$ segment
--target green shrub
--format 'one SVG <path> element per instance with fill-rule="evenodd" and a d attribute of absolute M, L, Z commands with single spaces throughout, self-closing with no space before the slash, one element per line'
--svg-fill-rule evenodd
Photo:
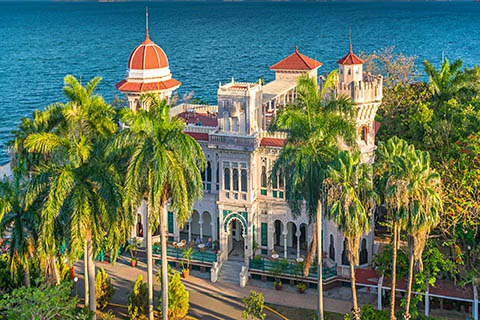
<path fill-rule="evenodd" d="M 256 319 L 263 320 L 267 315 L 263 313 L 264 305 L 264 298 L 262 293 L 258 293 L 252 290 L 251 290 L 249 296 L 244 298 L 243 301 L 245 308 L 242 312 L 242 317 L 247 320 L 250 316 L 252 319 Z"/>
<path fill-rule="evenodd" d="M 361 309 L 361 320 L 388 320 L 390 315 L 386 312 L 377 310 L 371 305 L 365 304 Z M 347 313 L 344 317 L 344 320 L 348 320 L 352 319 L 351 315 Z"/>
<path fill-rule="evenodd" d="M 21 287 L 12 291 L 12 293 L 4 295 L 0 300 L 0 319 L 12 320 L 23 319 L 36 319 L 41 320 L 48 319 L 83 320 L 90 319 L 89 311 L 77 309 L 78 298 L 71 296 L 72 284 L 64 281 L 61 285 L 55 286 L 50 286 L 43 284 L 37 287 L 33 286 L 29 288 Z"/>
<path fill-rule="evenodd" d="M 184 318 L 188 312 L 189 306 L 189 294 L 180 279 L 180 274 L 172 271 L 170 267 L 168 269 L 168 319 L 175 320 Z M 158 310 L 161 314 L 161 307 L 162 301 L 160 295 L 159 302 Z M 157 274 L 157 278 L 160 283 L 161 281 L 161 269 Z"/>
<path fill-rule="evenodd" d="M 143 278 L 140 274 L 136 279 L 133 290 L 130 294 L 128 298 L 128 314 L 131 320 L 142 320 L 147 319 L 148 309 L 148 287 L 147 283 L 143 283 Z"/>
<path fill-rule="evenodd" d="M 96 298 L 97 303 L 97 307 L 101 310 L 108 306 L 111 301 L 115 291 L 114 287 L 108 275 L 103 268 L 100 268 L 97 273 L 95 280 Z"/>

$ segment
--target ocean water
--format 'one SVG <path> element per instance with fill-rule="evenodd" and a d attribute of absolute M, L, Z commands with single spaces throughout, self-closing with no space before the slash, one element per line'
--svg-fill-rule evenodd
<path fill-rule="evenodd" d="M 149 6 L 150 38 L 166 51 L 173 76 L 184 84 L 177 92 L 182 96 L 193 91 L 194 96 L 215 104 L 218 81 L 227 82 L 233 77 L 240 81 L 256 81 L 260 76 L 268 81 L 273 79 L 273 73 L 267 68 L 292 53 L 298 44 L 299 51 L 324 63 L 320 71 L 326 72 L 336 67 L 335 61 L 347 54 L 350 26 L 354 51 L 369 52 L 394 45 L 400 53 L 418 56 L 418 64 L 427 59 L 437 65 L 441 63 L 442 53 L 449 59 L 463 58 L 467 67 L 480 63 L 480 2 L 305 2 L 301 3 L 271 2 L 155 2 L 83 3 L 61 2 L 0 2 L 0 162 L 6 162 L 5 144 L 20 118 L 31 115 L 32 110 L 65 100 L 62 93 L 64 75 L 71 74 L 86 82 L 96 75 L 104 78 L 97 90 L 110 102 L 117 93 L 114 85 L 125 77 L 129 54 L 145 38 L 145 6 Z"/>

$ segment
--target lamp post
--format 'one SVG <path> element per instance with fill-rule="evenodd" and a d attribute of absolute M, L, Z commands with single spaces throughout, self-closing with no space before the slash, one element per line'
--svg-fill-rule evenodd
<path fill-rule="evenodd" d="M 78 288 L 77 290 L 78 286 L 77 285 L 78 281 L 78 277 L 74 277 L 73 282 L 74 280 L 75 293 L 75 297 L 78 297 Z"/>

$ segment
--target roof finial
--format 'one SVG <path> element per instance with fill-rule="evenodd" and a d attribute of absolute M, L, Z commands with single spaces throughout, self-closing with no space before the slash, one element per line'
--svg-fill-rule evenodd
<path fill-rule="evenodd" d="M 149 39 L 148 24 L 148 5 L 146 8 L 146 39 Z"/>
<path fill-rule="evenodd" d="M 351 26 L 349 26 L 349 42 L 350 52 L 352 52 L 352 48 L 351 33 Z"/>
<path fill-rule="evenodd" d="M 298 44 L 296 47 L 296 52 L 298 52 Z"/>

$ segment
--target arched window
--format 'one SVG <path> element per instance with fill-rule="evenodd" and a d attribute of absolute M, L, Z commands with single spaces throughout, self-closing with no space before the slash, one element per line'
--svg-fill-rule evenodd
<path fill-rule="evenodd" d="M 233 177 L 232 182 L 233 180 L 233 189 L 234 191 L 238 191 L 239 189 L 239 182 L 238 169 L 236 168 L 234 168 L 232 172 Z"/>
<path fill-rule="evenodd" d="M 143 237 L 143 231 L 142 216 L 139 214 L 137 214 L 137 236 L 142 237 Z"/>
<path fill-rule="evenodd" d="M 329 258 L 334 261 L 335 261 L 335 253 L 334 238 L 332 234 L 330 236 L 329 254 Z"/>
<path fill-rule="evenodd" d="M 261 187 L 263 188 L 267 188 L 267 182 L 266 167 L 264 166 L 262 166 L 261 179 Z"/>
<path fill-rule="evenodd" d="M 349 260 L 348 258 L 346 246 L 347 246 L 346 241 L 345 239 L 343 243 L 342 260 L 342 265 L 349 265 Z"/>
<path fill-rule="evenodd" d="M 284 187 L 284 180 L 283 175 L 281 175 L 278 177 L 279 185 L 279 189 L 283 189 Z"/>
<path fill-rule="evenodd" d="M 346 69 L 348 70 L 348 75 L 351 75 L 351 69 L 350 68 Z"/>
<path fill-rule="evenodd" d="M 367 144 L 368 134 L 368 127 L 367 125 L 363 125 L 361 128 L 361 133 L 360 131 L 361 136 L 361 140 Z"/>
<path fill-rule="evenodd" d="M 247 171 L 246 169 L 242 169 L 241 172 L 241 191 L 243 192 L 247 192 L 247 186 L 248 188 L 247 179 Z"/>
<path fill-rule="evenodd" d="M 277 189 L 277 184 L 278 178 L 276 174 L 272 174 L 272 189 Z"/>
<path fill-rule="evenodd" d="M 207 182 L 211 182 L 212 180 L 212 172 L 211 163 L 209 160 L 207 163 L 207 169 L 206 167 L 207 174 L 206 178 Z"/>
<path fill-rule="evenodd" d="M 360 265 L 367 264 L 368 262 L 368 258 L 367 243 L 366 239 L 363 239 L 361 243 L 360 257 L 359 262 Z"/>
<path fill-rule="evenodd" d="M 226 190 L 230 190 L 230 168 L 224 168 L 224 189 Z"/>

